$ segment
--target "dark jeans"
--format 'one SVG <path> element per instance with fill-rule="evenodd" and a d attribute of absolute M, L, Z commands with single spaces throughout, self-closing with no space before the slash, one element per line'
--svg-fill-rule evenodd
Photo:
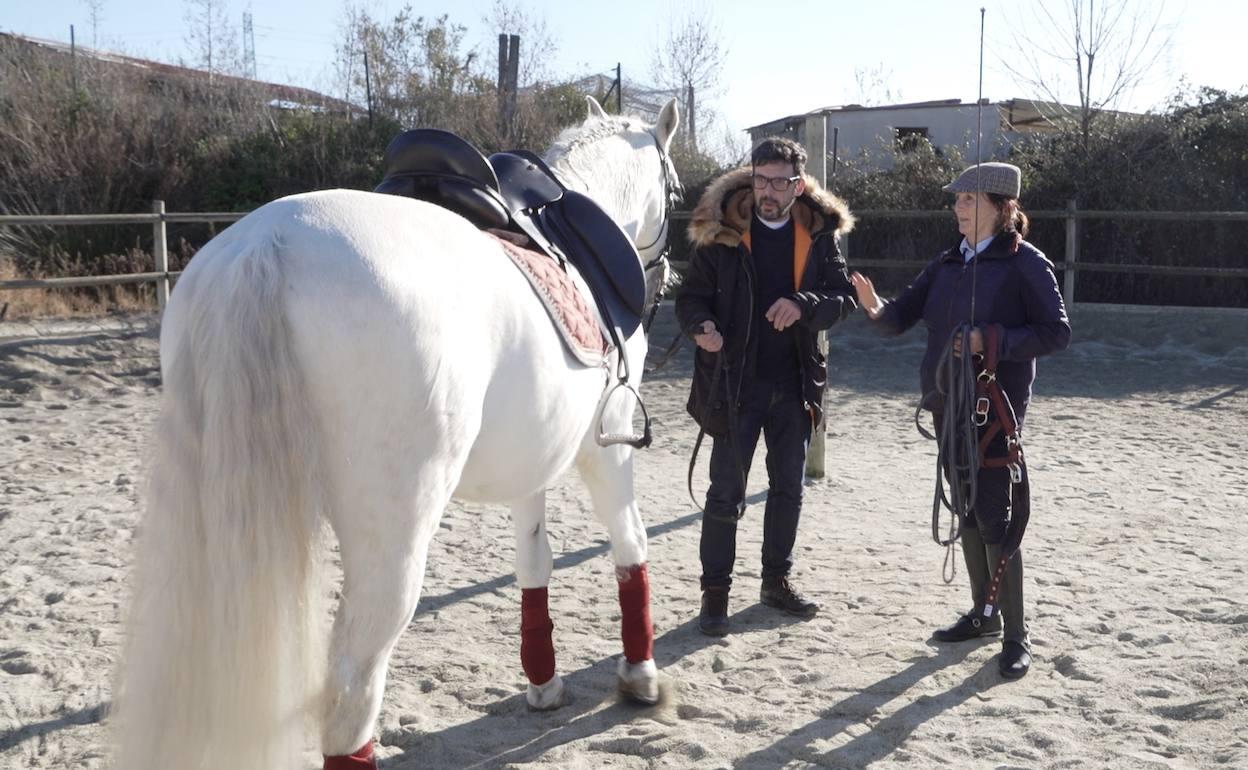
<path fill-rule="evenodd" d="M 804 409 L 796 388 L 774 388 L 769 385 L 756 385 L 744 396 L 738 416 L 737 447 L 728 439 L 714 441 L 710 462 L 710 485 L 703 514 L 700 548 L 703 587 L 730 587 L 736 553 L 737 507 L 745 495 L 739 467 L 731 452 L 740 451 L 741 465 L 747 475 L 761 433 L 765 441 L 769 485 L 763 520 L 762 573 L 763 578 L 787 576 L 792 566 L 792 553 L 800 514 L 806 458 L 812 428 L 810 414 Z"/>

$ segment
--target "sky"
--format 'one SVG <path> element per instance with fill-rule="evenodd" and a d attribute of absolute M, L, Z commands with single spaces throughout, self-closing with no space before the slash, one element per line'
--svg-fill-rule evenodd
<path fill-rule="evenodd" d="M 545 24 L 557 48 L 549 69 L 553 75 L 574 77 L 613 70 L 619 62 L 627 79 L 650 81 L 653 52 L 671 21 L 693 11 L 709 12 L 726 53 L 718 92 L 698 98 L 718 113 L 717 133 L 739 136 L 747 127 L 826 106 L 850 103 L 892 103 L 954 98 L 973 103 L 979 92 L 980 7 L 985 8 L 983 96 L 991 100 L 1043 97 L 1008 71 L 1004 62 L 1022 66 L 1021 48 L 1053 46 L 1059 42 L 1036 18 L 1038 0 L 872 0 L 861 2 L 800 0 L 689 2 L 634 0 L 601 3 L 590 0 L 508 0 Z M 1239 92 L 1248 89 L 1248 57 L 1237 55 L 1248 20 L 1248 3 L 1243 0 L 1128 0 L 1132 9 L 1159 10 L 1168 45 L 1151 60 L 1148 79 L 1115 106 L 1136 111 L 1160 109 L 1182 82 Z M 186 36 L 188 0 L 0 0 L 0 31 L 68 42 L 72 24 L 78 44 L 174 63 L 193 58 Z M 241 31 L 244 11 L 252 13 L 258 78 L 341 94 L 332 66 L 348 0 L 222 0 L 228 22 Z M 353 4 L 378 19 L 389 19 L 406 4 L 424 17 L 445 16 L 468 29 L 465 42 L 492 60 L 497 49 L 497 31 L 486 22 L 497 0 L 358 0 Z M 858 73 L 873 73 L 877 84 L 863 92 Z M 1069 0 L 1049 0 L 1049 7 L 1062 9 Z"/>

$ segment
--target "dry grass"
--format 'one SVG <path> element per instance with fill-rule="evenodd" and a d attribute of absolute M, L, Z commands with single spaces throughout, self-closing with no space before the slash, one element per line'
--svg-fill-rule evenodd
<path fill-rule="evenodd" d="M 0 289 L 0 320 L 83 317 L 101 316 L 109 314 L 151 311 L 156 309 L 155 285 L 150 284 L 46 289 Z M 18 274 L 10 259 L 0 258 L 0 281 L 28 279 L 42 277 Z"/>

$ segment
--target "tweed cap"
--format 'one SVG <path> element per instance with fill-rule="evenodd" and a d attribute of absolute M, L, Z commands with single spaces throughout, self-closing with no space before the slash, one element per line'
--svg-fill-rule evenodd
<path fill-rule="evenodd" d="M 947 192 L 957 193 L 982 191 L 984 193 L 993 193 L 1014 198 L 1019 198 L 1021 186 L 1021 172 L 1018 166 L 1001 162 L 985 162 L 975 166 L 968 167 L 952 182 L 941 189 Z"/>

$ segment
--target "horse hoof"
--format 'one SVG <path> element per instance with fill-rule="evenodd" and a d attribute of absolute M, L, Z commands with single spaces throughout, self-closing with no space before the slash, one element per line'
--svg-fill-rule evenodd
<path fill-rule="evenodd" d="M 623 656 L 619 661 L 617 672 L 618 678 L 618 687 L 621 694 L 628 699 L 644 705 L 655 705 L 659 699 L 659 689 L 657 668 L 652 658 L 635 664 L 629 663 Z"/>
<path fill-rule="evenodd" d="M 529 684 L 526 696 L 529 707 L 534 710 L 552 710 L 562 705 L 564 689 L 561 677 L 556 673 L 549 681 L 541 685 Z"/>

